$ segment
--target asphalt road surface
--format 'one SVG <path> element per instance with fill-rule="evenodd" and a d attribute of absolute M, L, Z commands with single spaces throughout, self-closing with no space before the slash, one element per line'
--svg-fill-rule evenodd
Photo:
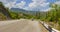
<path fill-rule="evenodd" d="M 19 20 L 14 20 L 4 21 L 0 21 L 0 32 L 42 32 L 39 30 L 41 30 L 39 26 L 39 22 L 38 21 L 34 21 L 30 20 L 21 19 Z"/>

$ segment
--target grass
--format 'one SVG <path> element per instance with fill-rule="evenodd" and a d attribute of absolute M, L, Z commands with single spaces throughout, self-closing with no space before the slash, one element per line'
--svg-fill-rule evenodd
<path fill-rule="evenodd" d="M 0 13 L 0 22 L 2 20 L 6 20 L 8 18 L 4 15 L 2 14 L 4 13 Z"/>
<path fill-rule="evenodd" d="M 56 29 L 60 31 L 60 25 L 55 22 L 44 22 L 46 23 L 51 26 L 51 27 Z"/>
<path fill-rule="evenodd" d="M 41 32 L 48 32 L 48 31 L 40 22 L 40 27 L 41 29 L 42 27 Z"/>

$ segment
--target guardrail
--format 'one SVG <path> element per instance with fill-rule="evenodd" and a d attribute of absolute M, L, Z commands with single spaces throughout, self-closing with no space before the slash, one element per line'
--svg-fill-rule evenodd
<path fill-rule="evenodd" d="M 60 31 L 56 30 L 57 29 L 52 28 L 47 24 L 42 21 L 39 22 L 50 32 L 60 32 Z"/>

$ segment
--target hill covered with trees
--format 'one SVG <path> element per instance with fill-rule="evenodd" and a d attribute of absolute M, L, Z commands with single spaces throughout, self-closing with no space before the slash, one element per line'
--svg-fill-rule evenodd
<path fill-rule="evenodd" d="M 5 7 L 1 1 L 0 3 L 0 17 L 1 15 L 0 19 L 2 20 L 6 19 L 4 20 L 16 19 L 24 18 L 28 19 L 33 17 L 33 15 L 29 14 L 28 13 L 28 12 L 22 9 L 21 10 L 20 8 L 20 12 L 15 11 L 10 10 L 10 9 Z M 25 11 L 25 13 L 23 12 L 21 12 L 21 11 Z M 16 10 L 18 10 L 17 8 Z"/>
<path fill-rule="evenodd" d="M 55 4 L 51 4 L 50 7 L 51 9 L 45 13 L 45 16 L 42 16 L 44 17 L 40 16 L 41 17 L 43 17 L 39 19 L 42 20 L 46 22 L 53 27 L 59 30 L 60 30 L 59 26 L 60 28 L 60 5 L 53 3 Z"/>

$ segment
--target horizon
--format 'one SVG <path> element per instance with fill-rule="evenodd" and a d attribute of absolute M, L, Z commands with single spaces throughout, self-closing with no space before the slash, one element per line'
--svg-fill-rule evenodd
<path fill-rule="evenodd" d="M 52 8 L 49 7 L 50 3 L 55 3 L 59 4 L 60 2 L 60 0 L 3 0 L 5 1 L 1 0 L 0 1 L 1 2 L 3 2 L 5 7 L 8 7 L 9 9 L 14 8 L 18 8 L 27 10 L 38 11 L 36 10 L 43 11 L 47 11 Z"/>

